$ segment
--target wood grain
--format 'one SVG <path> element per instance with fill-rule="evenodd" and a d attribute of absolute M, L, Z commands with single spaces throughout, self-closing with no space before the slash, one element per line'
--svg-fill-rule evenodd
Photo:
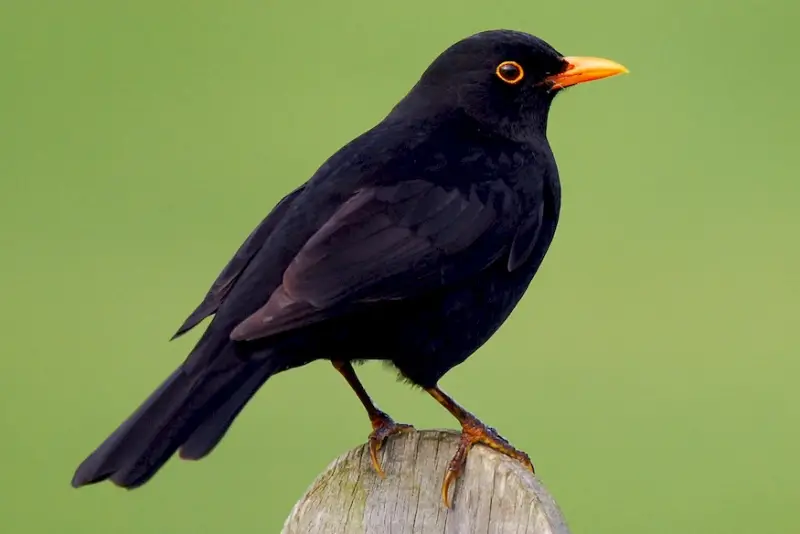
<path fill-rule="evenodd" d="M 470 453 L 464 475 L 456 482 L 452 510 L 447 510 L 442 503 L 441 486 L 446 467 L 458 444 L 459 434 L 453 431 L 428 430 L 409 432 L 393 436 L 385 443 L 380 455 L 386 478 L 382 479 L 372 470 L 366 445 L 353 449 L 335 460 L 313 483 L 307 492 L 295 506 L 284 525 L 283 534 L 470 534 L 474 533 L 555 534 L 569 534 L 568 527 L 556 503 L 534 475 L 516 462 L 486 447 L 476 445 Z"/>

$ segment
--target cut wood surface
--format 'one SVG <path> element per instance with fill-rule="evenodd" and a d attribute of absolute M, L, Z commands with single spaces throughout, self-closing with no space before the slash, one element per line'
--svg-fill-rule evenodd
<path fill-rule="evenodd" d="M 441 495 L 441 486 L 447 466 L 459 442 L 459 433 L 443 430 L 428 430 L 403 433 L 390 437 L 384 445 L 379 456 L 387 478 L 382 479 L 373 471 L 367 446 L 358 447 L 336 459 L 313 483 L 307 492 L 295 506 L 284 525 L 283 534 L 463 534 L 482 533 L 547 534 L 570 534 L 564 519 L 554 500 L 534 475 L 517 462 L 486 447 L 477 445 L 470 452 L 464 474 L 455 482 L 451 510 L 445 509 Z"/>

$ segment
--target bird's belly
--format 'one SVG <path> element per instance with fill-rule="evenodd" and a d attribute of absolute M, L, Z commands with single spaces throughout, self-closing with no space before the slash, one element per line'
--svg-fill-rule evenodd
<path fill-rule="evenodd" d="M 389 361 L 409 380 L 424 387 L 433 386 L 448 370 L 461 363 L 489 339 L 508 317 L 525 292 L 532 276 L 524 273 L 509 273 L 504 268 L 495 272 L 487 271 L 483 275 L 464 284 L 417 298 L 369 305 L 363 312 L 332 320 L 306 333 L 306 359 L 379 360 Z"/>
<path fill-rule="evenodd" d="M 428 302 L 429 306 L 404 327 L 390 333 L 393 343 L 399 350 L 392 352 L 391 361 L 405 377 L 422 386 L 432 386 L 449 370 L 464 361 L 490 338 L 508 317 L 522 295 L 522 291 L 514 291 L 509 288 L 503 290 L 483 286 L 470 288 L 454 292 L 436 302 Z"/>

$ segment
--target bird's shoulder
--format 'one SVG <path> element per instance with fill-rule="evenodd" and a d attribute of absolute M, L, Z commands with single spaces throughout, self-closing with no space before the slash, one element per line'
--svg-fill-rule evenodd
<path fill-rule="evenodd" d="M 329 195 L 346 194 L 371 185 L 379 186 L 423 179 L 437 185 L 457 188 L 476 183 L 501 180 L 511 184 L 522 181 L 536 180 L 542 169 L 550 164 L 549 149 L 545 140 L 543 146 L 511 139 L 460 111 L 454 110 L 431 116 L 409 118 L 390 116 L 342 147 L 327 160 L 308 181 L 309 194 Z"/>

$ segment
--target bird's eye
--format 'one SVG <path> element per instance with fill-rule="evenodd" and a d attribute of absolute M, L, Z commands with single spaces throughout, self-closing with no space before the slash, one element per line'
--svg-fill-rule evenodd
<path fill-rule="evenodd" d="M 496 75 L 503 81 L 510 84 L 515 84 L 521 81 L 524 77 L 524 70 L 517 62 L 511 61 L 504 61 L 497 66 L 496 71 Z"/>

